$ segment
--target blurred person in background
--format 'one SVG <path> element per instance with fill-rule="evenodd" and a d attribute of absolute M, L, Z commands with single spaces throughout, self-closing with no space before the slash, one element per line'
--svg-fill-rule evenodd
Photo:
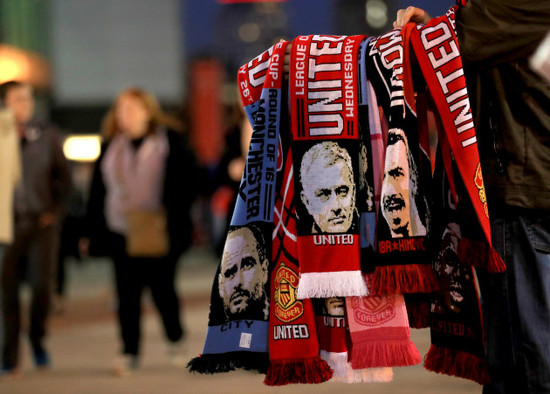
<path fill-rule="evenodd" d="M 52 308 L 55 315 L 60 315 L 64 314 L 66 310 L 68 287 L 68 263 L 74 262 L 79 263 L 83 262 L 79 249 L 79 242 L 84 234 L 84 229 L 86 208 L 85 193 L 84 189 L 77 187 L 77 182 L 81 171 L 79 167 L 72 165 L 70 167 L 72 176 L 73 186 L 70 192 L 70 196 L 66 214 L 62 223 L 60 238 L 59 252 L 57 257 L 56 284 L 54 291 L 53 304 Z M 85 184 L 88 184 L 88 177 Z"/>
<path fill-rule="evenodd" d="M 31 86 L 17 81 L 11 81 L 0 85 L 0 98 L 4 106 L 12 112 L 15 120 L 21 145 L 22 177 L 15 190 L 14 199 L 14 213 L 15 221 L 13 242 L 6 250 L 2 267 L 1 282 L 2 286 L 4 322 L 3 369 L 8 376 L 16 377 L 20 375 L 19 368 L 19 335 L 21 324 L 19 291 L 22 281 L 27 279 L 32 291 L 29 337 L 34 362 L 37 368 L 47 368 L 50 364 L 50 358 L 44 344 L 55 276 L 56 260 L 59 241 L 60 225 L 66 205 L 67 193 L 71 186 L 70 175 L 57 130 L 50 125 L 33 120 L 35 102 Z"/>
<path fill-rule="evenodd" d="M 169 343 L 169 361 L 176 366 L 184 363 L 183 354 L 184 332 L 180 317 L 180 305 L 175 286 L 176 271 L 178 259 L 191 243 L 192 227 L 190 210 L 194 197 L 196 166 L 194 154 L 188 150 L 181 134 L 178 122 L 164 114 L 156 98 L 150 93 L 140 88 L 131 87 L 122 91 L 115 100 L 104 120 L 102 131 L 104 142 L 101 154 L 95 165 L 88 204 L 87 217 L 90 250 L 110 256 L 114 263 L 115 280 L 118 303 L 118 323 L 123 346 L 120 355 L 114 361 L 113 372 L 120 376 L 128 375 L 139 366 L 139 354 L 142 292 L 146 286 L 150 288 L 153 300 L 160 314 Z M 162 233 L 167 234 L 169 247 L 153 256 L 131 250 L 129 242 L 136 226 L 130 223 L 131 212 L 146 212 L 165 212 L 166 221 L 159 226 L 155 233 L 150 233 L 151 239 Z"/>
<path fill-rule="evenodd" d="M 13 196 L 14 190 L 21 176 L 20 148 L 16 125 L 13 116 L 9 110 L 5 109 L 0 109 L 0 273 L 2 270 L 2 262 L 6 247 L 13 241 Z M 2 298 L 0 291 L 0 348 L 2 347 L 4 331 L 3 328 L 1 300 Z M 2 360 L 2 356 L 0 351 L 0 364 Z M 0 282 L 0 289 L 2 287 Z"/>
<path fill-rule="evenodd" d="M 212 198 L 213 212 L 223 212 L 223 223 L 218 230 L 215 239 L 215 250 L 218 256 L 222 255 L 234 208 L 237 199 L 237 195 L 246 163 L 246 159 L 253 129 L 244 112 L 242 105 L 240 104 L 233 106 L 231 112 L 228 117 L 232 120 L 227 130 L 225 138 L 225 146 L 219 166 L 216 182 L 218 188 Z"/>

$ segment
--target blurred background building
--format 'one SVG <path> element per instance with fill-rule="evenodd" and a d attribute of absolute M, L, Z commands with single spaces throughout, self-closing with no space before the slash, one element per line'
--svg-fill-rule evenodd
<path fill-rule="evenodd" d="M 0 0 L 0 82 L 15 79 L 31 82 L 37 93 L 40 116 L 54 122 L 67 133 L 66 153 L 75 163 L 93 161 L 98 152 L 97 134 L 103 116 L 117 92 L 130 85 L 139 85 L 155 93 L 165 108 L 181 117 L 185 122 L 190 140 L 209 180 L 213 180 L 224 148 L 224 136 L 233 118 L 229 115 L 237 103 L 236 71 L 238 67 L 279 40 L 307 34 L 358 34 L 377 35 L 390 30 L 397 9 L 410 5 L 422 7 L 434 15 L 442 14 L 453 2 L 431 2 L 427 0 L 291 0 L 266 1 L 255 0 Z M 76 171 L 82 179 L 75 184 L 86 185 L 86 171 Z M 215 185 L 206 185 L 207 194 L 215 189 Z"/>

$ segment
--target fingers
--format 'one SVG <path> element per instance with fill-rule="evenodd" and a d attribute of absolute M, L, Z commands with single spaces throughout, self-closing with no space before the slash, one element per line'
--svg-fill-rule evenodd
<path fill-rule="evenodd" d="M 432 18 L 427 12 L 422 9 L 410 6 L 405 9 L 398 10 L 396 20 L 393 24 L 393 28 L 400 28 L 410 22 L 417 23 L 427 23 Z"/>

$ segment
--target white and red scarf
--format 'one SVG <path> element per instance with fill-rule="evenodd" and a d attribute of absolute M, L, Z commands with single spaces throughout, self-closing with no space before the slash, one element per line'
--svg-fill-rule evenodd
<path fill-rule="evenodd" d="M 424 78 L 440 118 L 446 139 L 457 165 L 469 199 L 482 230 L 484 239 L 476 240 L 462 239 L 459 249 L 461 260 L 486 269 L 491 272 L 501 272 L 505 270 L 505 265 L 502 259 L 492 247 L 491 232 L 487 202 L 478 152 L 476 135 L 456 33 L 455 13 L 459 6 L 452 6 L 444 16 L 434 18 L 424 26 L 420 25 L 411 30 L 410 41 Z M 445 155 L 444 160 L 449 160 L 450 155 Z M 452 184 L 453 193 L 457 192 Z M 444 167 L 449 168 L 448 164 Z"/>
<path fill-rule="evenodd" d="M 313 35 L 296 37 L 293 41 L 290 68 L 290 109 L 292 148 L 294 157 L 298 223 L 298 255 L 300 262 L 300 283 L 297 297 L 302 298 L 366 295 L 367 290 L 361 275 L 360 258 L 359 217 L 356 205 L 357 194 L 358 142 L 358 73 L 357 64 L 358 48 L 364 36 L 338 36 Z"/>

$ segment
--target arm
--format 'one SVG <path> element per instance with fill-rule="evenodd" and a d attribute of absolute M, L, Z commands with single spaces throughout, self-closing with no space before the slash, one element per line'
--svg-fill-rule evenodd
<path fill-rule="evenodd" d="M 196 192 L 198 185 L 201 181 L 197 174 L 198 168 L 194 154 L 189 149 L 184 141 L 183 137 L 175 132 L 169 130 L 168 135 L 170 151 L 167 160 L 165 174 L 165 180 L 163 196 L 163 202 L 167 213 L 168 229 L 171 245 L 171 254 L 177 258 L 180 254 L 184 252 L 191 242 L 192 232 L 192 222 L 190 213 L 191 207 L 196 197 Z"/>
<path fill-rule="evenodd" d="M 457 30 L 462 57 L 465 63 L 477 63 L 491 65 L 518 60 L 529 57 L 550 29 L 550 2 L 537 0 L 470 0 L 468 6 L 461 8 L 457 15 Z"/>
<path fill-rule="evenodd" d="M 468 5 L 459 9 L 457 15 L 457 31 L 461 54 L 464 63 L 477 63 L 491 65 L 523 59 L 531 55 L 550 28 L 550 2 L 537 0 L 469 0 Z M 414 7 L 410 7 L 398 11 L 394 28 L 399 28 L 410 22 L 419 23 L 427 23 L 431 18 L 428 13 L 421 9 Z"/>
<path fill-rule="evenodd" d="M 72 187 L 72 181 L 68 163 L 64 155 L 61 142 L 57 131 L 52 130 L 52 138 L 51 142 L 52 150 L 52 189 L 54 198 L 52 212 L 48 212 L 42 215 L 40 219 L 41 225 L 45 227 L 61 220 L 66 211 L 71 193 Z"/>

